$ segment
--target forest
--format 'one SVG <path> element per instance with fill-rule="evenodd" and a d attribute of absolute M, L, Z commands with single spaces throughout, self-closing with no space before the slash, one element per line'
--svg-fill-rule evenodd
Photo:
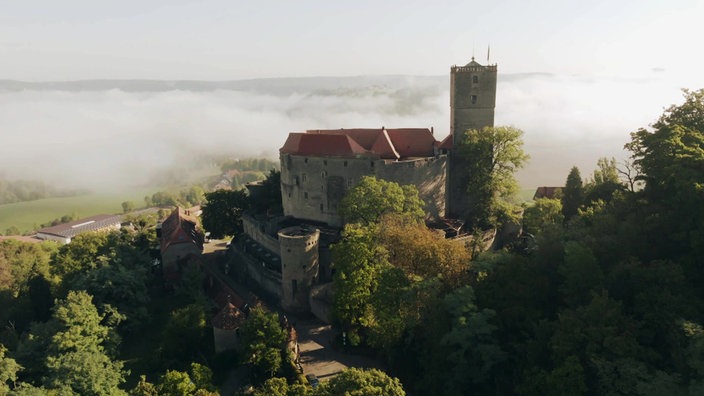
<path fill-rule="evenodd" d="M 448 240 L 424 226 L 422 206 L 415 188 L 366 177 L 346 195 L 340 209 L 347 224 L 332 251 L 335 290 L 334 323 L 341 344 L 351 352 L 372 355 L 386 363 L 388 372 L 349 370 L 314 390 L 286 369 L 286 360 L 266 342 L 280 338 L 279 332 L 250 331 L 244 350 L 233 355 L 215 356 L 207 329 L 212 308 L 200 287 L 198 271 L 184 274 L 184 284 L 172 295 L 163 293 L 151 271 L 154 219 L 135 220 L 135 228 L 117 233 L 86 235 L 65 246 L 0 241 L 0 321 L 0 395 L 66 394 L 199 395 L 215 394 L 227 368 L 238 365 L 255 366 L 252 394 L 293 395 L 374 394 L 417 395 L 704 395 L 704 160 L 704 90 L 684 92 L 684 102 L 670 107 L 651 126 L 631 132 L 629 163 L 600 158 L 595 172 L 583 179 L 578 168 L 571 169 L 558 196 L 539 199 L 522 210 L 523 234 L 500 249 L 487 251 Z M 503 199 L 512 191 L 508 174 L 477 168 L 491 188 L 471 190 L 482 204 L 467 222 L 478 227 L 515 221 L 516 210 Z M 272 329 L 273 314 L 254 310 L 250 328 Z M 515 169 L 527 158 L 515 150 L 497 170 Z M 483 143 L 467 132 L 466 150 Z M 513 129 L 504 129 L 504 136 L 521 139 Z M 239 196 L 237 206 L 252 206 Z"/>
<path fill-rule="evenodd" d="M 372 187 L 388 198 L 388 211 L 376 202 L 371 222 L 368 209 L 354 201 L 354 192 L 349 195 L 343 240 L 333 248 L 337 291 L 335 305 L 337 324 L 351 344 L 376 351 L 389 365 L 391 374 L 399 377 L 409 394 L 438 395 L 698 395 L 704 393 L 704 334 L 703 330 L 704 228 L 704 91 L 684 91 L 684 103 L 668 108 L 652 126 L 634 131 L 627 146 L 633 158 L 623 165 L 603 158 L 592 176 L 583 181 L 577 167 L 567 174 L 561 197 L 540 199 L 524 210 L 525 235 L 503 249 L 471 255 L 432 233 L 420 223 L 413 193 L 383 185 Z M 501 219 L 502 206 L 488 203 L 486 210 L 477 210 L 474 224 Z"/>

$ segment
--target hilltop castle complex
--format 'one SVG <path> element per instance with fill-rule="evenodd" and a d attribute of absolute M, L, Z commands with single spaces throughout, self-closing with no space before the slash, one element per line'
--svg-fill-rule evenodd
<path fill-rule="evenodd" d="M 326 315 L 316 311 L 315 300 L 321 294 L 313 290 L 315 286 L 329 281 L 331 277 L 329 246 L 336 239 L 343 221 L 338 212 L 338 205 L 347 192 L 364 176 L 373 176 L 403 185 L 411 184 L 417 187 L 429 220 L 463 219 L 471 204 L 465 192 L 469 176 L 465 165 L 468 160 L 458 151 L 453 150 L 461 140 L 464 131 L 494 125 L 497 73 L 496 65 L 482 66 L 473 59 L 468 65 L 451 67 L 450 91 L 451 123 L 449 135 L 441 141 L 436 139 L 433 128 L 399 128 L 312 130 L 290 133 L 280 151 L 282 200 L 284 217 L 274 218 L 243 217 L 245 235 L 236 242 L 234 252 L 237 257 L 236 273 L 280 298 L 283 308 L 292 311 L 312 311 L 319 316 Z"/>

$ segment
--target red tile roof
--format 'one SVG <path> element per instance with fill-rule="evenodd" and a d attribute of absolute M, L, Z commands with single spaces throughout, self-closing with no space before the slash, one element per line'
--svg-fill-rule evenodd
<path fill-rule="evenodd" d="M 245 319 L 244 314 L 236 307 L 231 303 L 228 302 L 220 312 L 213 318 L 211 322 L 214 327 L 225 330 L 234 330 L 240 327 Z"/>
<path fill-rule="evenodd" d="M 367 155 L 387 159 L 395 159 L 411 157 L 429 157 L 434 155 L 434 147 L 438 144 L 429 128 L 382 129 L 350 129 L 328 130 L 309 130 L 304 133 L 290 133 L 288 138 L 280 152 L 289 154 L 317 156 L 330 156 L 353 157 Z"/>
<path fill-rule="evenodd" d="M 453 136 L 454 135 L 450 134 L 439 144 L 438 148 L 442 149 L 446 149 L 451 150 L 453 147 Z"/>
<path fill-rule="evenodd" d="M 170 246 L 175 244 L 188 243 L 195 244 L 201 251 L 203 247 L 203 237 L 198 229 L 196 217 L 188 210 L 177 207 L 162 224 L 161 248 L 162 254 Z"/>

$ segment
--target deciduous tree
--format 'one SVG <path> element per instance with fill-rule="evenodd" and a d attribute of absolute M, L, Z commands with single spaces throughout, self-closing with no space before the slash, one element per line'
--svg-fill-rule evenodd
<path fill-rule="evenodd" d="M 518 184 L 514 175 L 516 171 L 524 166 L 529 157 L 523 150 L 522 131 L 518 128 L 501 126 L 503 127 L 486 127 L 480 130 L 471 130 L 465 131 L 456 149 L 466 160 L 466 164 L 468 177 L 466 191 L 472 206 L 466 216 L 469 225 L 473 227 L 490 227 L 495 225 L 499 217 L 505 214 L 506 207 L 501 203 L 513 196 L 518 191 Z"/>
<path fill-rule="evenodd" d="M 400 186 L 399 184 L 370 176 L 364 176 L 357 185 L 352 188 L 343 199 L 340 205 L 339 212 L 346 223 L 358 223 L 367 224 L 378 222 L 384 214 L 398 214 L 406 216 L 413 220 L 419 221 L 424 218 L 423 203 L 419 197 L 417 189 L 410 185 Z"/>
<path fill-rule="evenodd" d="M 241 340 L 243 347 L 243 355 L 246 362 L 252 364 L 256 371 L 255 375 L 261 380 L 265 378 L 271 378 L 278 372 L 282 364 L 282 353 L 281 349 L 287 336 L 285 330 L 281 327 L 277 314 L 268 312 L 262 307 L 255 307 L 250 312 L 247 319 L 240 329 Z"/>
<path fill-rule="evenodd" d="M 203 212 L 201 218 L 205 229 L 210 232 L 213 238 L 221 238 L 227 236 L 238 236 L 242 231 L 242 225 L 241 216 L 244 211 L 249 208 L 250 201 L 245 190 L 218 190 L 205 194 L 206 202 L 202 208 Z"/>
<path fill-rule="evenodd" d="M 405 396 L 405 392 L 400 381 L 396 378 L 391 377 L 381 370 L 375 369 L 366 369 L 348 368 L 333 378 L 326 382 L 321 384 L 314 394 L 318 396 L 349 395 L 347 396 Z"/>

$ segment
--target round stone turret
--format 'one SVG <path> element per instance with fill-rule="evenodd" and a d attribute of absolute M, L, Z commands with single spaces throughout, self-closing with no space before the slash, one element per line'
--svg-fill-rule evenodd
<path fill-rule="evenodd" d="M 278 232 L 282 270 L 282 305 L 284 309 L 293 312 L 310 312 L 309 297 L 311 287 L 316 283 L 319 269 L 319 249 L 320 229 L 304 226 L 295 226 L 283 229 Z"/>

